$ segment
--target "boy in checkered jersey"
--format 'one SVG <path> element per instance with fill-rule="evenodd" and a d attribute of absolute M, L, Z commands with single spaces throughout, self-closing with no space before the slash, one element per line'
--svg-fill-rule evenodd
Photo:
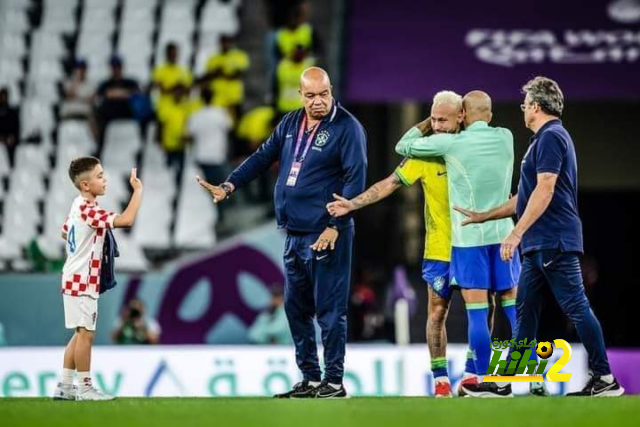
<path fill-rule="evenodd" d="M 91 351 L 97 319 L 97 302 L 100 292 L 100 279 L 103 250 L 107 229 L 131 227 L 134 223 L 140 204 L 142 193 L 142 183 L 137 177 L 137 172 L 135 168 L 131 170 L 130 181 L 133 192 L 128 206 L 121 215 L 102 209 L 98 204 L 97 197 L 106 194 L 106 181 L 100 161 L 93 157 L 83 157 L 72 160 L 69 169 L 69 176 L 81 194 L 74 200 L 69 214 L 63 226 L 62 236 L 65 240 L 67 257 L 62 274 L 62 289 L 66 328 L 76 330 L 65 350 L 62 377 L 54 395 L 54 399 L 63 400 L 110 400 L 114 398 L 102 393 L 93 387 L 90 372 Z M 73 386 L 74 371 L 77 371 L 79 385 L 77 389 Z"/>

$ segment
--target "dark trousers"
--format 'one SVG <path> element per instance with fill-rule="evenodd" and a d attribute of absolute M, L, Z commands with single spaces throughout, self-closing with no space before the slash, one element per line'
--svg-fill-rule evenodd
<path fill-rule="evenodd" d="M 517 311 L 516 341 L 524 339 L 533 340 L 536 336 L 538 328 L 542 299 L 542 291 L 544 286 L 549 286 L 555 298 L 562 310 L 573 323 L 588 354 L 588 360 L 589 368 L 595 376 L 607 375 L 611 373 L 607 356 L 601 327 L 591 308 L 585 294 L 578 254 L 556 250 L 541 250 L 526 254 L 524 258 L 519 284 L 516 303 Z"/>
<path fill-rule="evenodd" d="M 310 247 L 317 239 L 320 233 L 304 234 L 288 234 L 285 245 L 284 262 L 286 280 L 285 287 L 285 309 L 296 350 L 296 362 L 305 380 L 320 381 L 321 377 L 313 319 L 316 316 L 322 332 L 322 342 L 324 347 L 325 379 L 334 384 L 341 384 L 344 372 L 344 362 L 347 332 L 347 311 L 351 272 L 352 247 L 354 234 L 354 227 L 341 230 L 334 250 L 315 252 Z"/>

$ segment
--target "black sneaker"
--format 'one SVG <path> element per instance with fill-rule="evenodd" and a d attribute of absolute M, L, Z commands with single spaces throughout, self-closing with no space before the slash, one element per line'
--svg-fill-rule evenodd
<path fill-rule="evenodd" d="M 347 394 L 346 390 L 342 384 L 341 384 L 339 389 L 336 389 L 330 385 L 327 380 L 323 380 L 320 386 L 315 389 L 315 398 L 346 398 Z"/>
<path fill-rule="evenodd" d="M 566 396 L 575 396 L 598 397 L 614 397 L 623 395 L 625 390 L 614 377 L 613 382 L 609 383 L 601 379 L 601 377 L 596 377 L 592 376 L 585 387 L 580 391 L 566 394 Z"/>
<path fill-rule="evenodd" d="M 292 390 L 284 393 L 273 395 L 274 398 L 310 398 L 314 398 L 316 388 L 309 384 L 309 381 L 305 380 L 298 383 L 293 386 Z"/>
<path fill-rule="evenodd" d="M 513 397 L 511 386 L 511 383 L 504 386 L 500 386 L 494 382 L 480 382 L 477 384 L 467 384 L 461 386 L 468 396 L 473 397 L 488 398 L 497 397 L 495 398 Z"/>

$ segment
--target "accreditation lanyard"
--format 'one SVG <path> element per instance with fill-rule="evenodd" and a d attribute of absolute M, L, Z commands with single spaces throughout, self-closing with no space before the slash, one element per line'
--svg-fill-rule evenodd
<path fill-rule="evenodd" d="M 307 120 L 306 113 L 303 117 L 298 134 L 295 148 L 293 161 L 286 184 L 288 187 L 295 187 L 303 163 L 308 153 L 316 132 L 320 126 L 321 122 L 316 125 L 308 137 L 306 143 L 302 156 L 298 158 L 300 151 L 303 137 L 305 133 Z"/>

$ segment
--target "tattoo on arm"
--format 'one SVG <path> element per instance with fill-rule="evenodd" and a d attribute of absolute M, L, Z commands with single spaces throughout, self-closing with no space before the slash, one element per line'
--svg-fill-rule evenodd
<path fill-rule="evenodd" d="M 389 177 L 382 181 L 378 182 L 361 194 L 352 200 L 356 209 L 358 209 L 377 202 L 387 197 L 402 185 L 395 173 Z"/>

